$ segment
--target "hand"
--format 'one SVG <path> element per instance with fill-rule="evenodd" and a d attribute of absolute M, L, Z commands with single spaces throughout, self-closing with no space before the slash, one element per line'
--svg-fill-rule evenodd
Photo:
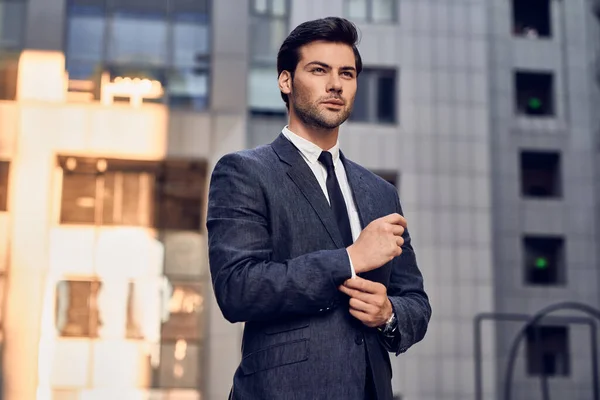
<path fill-rule="evenodd" d="M 356 273 L 366 272 L 380 267 L 402 253 L 401 247 L 404 243 L 403 235 L 407 225 L 406 218 L 396 213 L 382 217 L 371 222 L 360 234 L 357 240 L 351 245 L 347 249 Z"/>
<path fill-rule="evenodd" d="M 387 295 L 387 289 L 383 284 L 367 280 L 360 277 L 354 277 L 346 281 L 338 289 L 350 297 L 350 314 L 362 322 L 367 326 L 372 328 L 379 327 L 385 324 L 393 314 L 393 309 L 390 301 Z"/>

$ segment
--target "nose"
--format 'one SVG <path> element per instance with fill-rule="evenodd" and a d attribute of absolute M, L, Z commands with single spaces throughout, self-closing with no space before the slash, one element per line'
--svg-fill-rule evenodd
<path fill-rule="evenodd" d="M 338 95 L 342 93 L 342 83 L 340 78 L 338 74 L 332 73 L 330 76 L 327 86 L 327 92 L 330 93 L 334 93 L 338 94 Z"/>

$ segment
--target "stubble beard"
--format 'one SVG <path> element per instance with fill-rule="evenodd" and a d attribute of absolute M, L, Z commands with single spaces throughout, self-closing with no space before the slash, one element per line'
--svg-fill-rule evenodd
<path fill-rule="evenodd" d="M 323 112 L 319 110 L 319 103 L 320 101 L 312 103 L 307 96 L 303 95 L 302 90 L 296 87 L 291 96 L 293 100 L 290 105 L 292 106 L 295 113 L 302 122 L 307 126 L 321 130 L 331 130 L 337 128 L 348 119 L 352 111 L 352 106 L 344 108 L 336 113 L 332 113 L 332 117 L 326 116 Z"/>

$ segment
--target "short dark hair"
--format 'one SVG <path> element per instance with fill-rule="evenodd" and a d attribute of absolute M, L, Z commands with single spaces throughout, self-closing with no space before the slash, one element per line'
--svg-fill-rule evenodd
<path fill-rule="evenodd" d="M 277 57 L 278 78 L 283 71 L 289 71 L 293 80 L 294 72 L 300 59 L 300 47 L 316 41 L 323 41 L 346 44 L 352 47 L 355 57 L 357 76 L 362 70 L 362 60 L 357 47 L 359 40 L 358 30 L 354 24 L 346 19 L 338 17 L 329 17 L 305 22 L 296 27 L 286 38 L 280 48 Z M 289 100 L 288 95 L 281 92 L 281 96 L 289 109 Z"/>

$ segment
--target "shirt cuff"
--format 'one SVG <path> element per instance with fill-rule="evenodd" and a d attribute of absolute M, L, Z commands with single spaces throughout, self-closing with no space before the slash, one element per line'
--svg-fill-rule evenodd
<path fill-rule="evenodd" d="M 349 262 L 350 263 L 351 275 L 352 278 L 355 278 L 356 276 L 355 270 L 350 256 L 349 252 L 347 251 Z"/>

